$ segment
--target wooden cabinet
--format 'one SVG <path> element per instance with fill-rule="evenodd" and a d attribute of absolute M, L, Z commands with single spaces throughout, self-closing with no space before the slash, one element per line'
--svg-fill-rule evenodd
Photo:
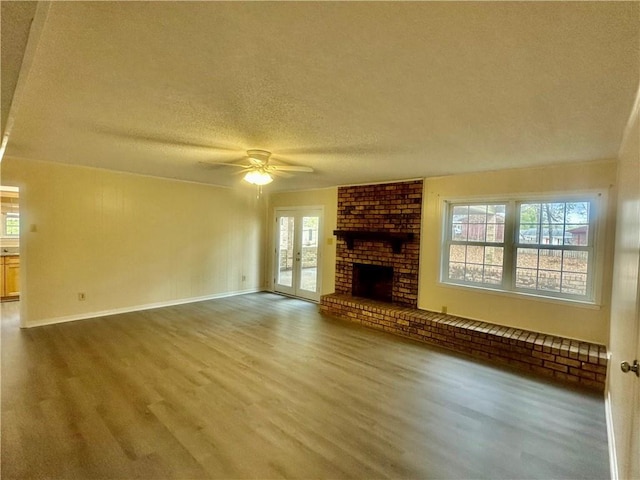
<path fill-rule="evenodd" d="M 1 265 L 1 280 L 0 291 L 3 299 L 18 299 L 20 292 L 20 283 L 19 279 L 20 265 L 20 256 L 15 255 L 1 257 L 0 261 Z"/>

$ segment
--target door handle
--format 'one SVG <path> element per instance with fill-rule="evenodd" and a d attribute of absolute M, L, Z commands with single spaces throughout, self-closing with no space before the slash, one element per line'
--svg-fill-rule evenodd
<path fill-rule="evenodd" d="M 622 371 L 625 373 L 627 373 L 630 371 L 634 372 L 636 376 L 640 377 L 640 367 L 638 363 L 638 360 L 634 360 L 633 364 L 628 364 L 630 363 L 626 361 L 622 362 L 620 366 Z"/>

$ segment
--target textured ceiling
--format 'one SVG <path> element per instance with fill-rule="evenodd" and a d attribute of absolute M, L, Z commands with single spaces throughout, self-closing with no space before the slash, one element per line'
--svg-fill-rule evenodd
<path fill-rule="evenodd" d="M 51 2 L 44 20 L 18 105 L 10 112 L 14 121 L 5 155 L 84 165 L 224 185 L 240 183 L 232 168 L 204 168 L 198 161 L 229 161 L 240 158 L 247 148 L 267 149 L 286 162 L 314 167 L 315 173 L 277 179 L 268 189 L 287 190 L 599 159 L 616 157 L 639 82 L 640 62 L 639 4 L 635 2 L 389 2 Z"/>
<path fill-rule="evenodd" d="M 0 31 L 0 43 L 2 50 L 0 69 L 0 98 L 1 114 L 0 131 L 4 133 L 14 92 L 16 87 L 28 39 L 31 22 L 36 10 L 37 2 L 20 1 L 10 3 L 5 1 L 0 3 L 1 26 Z"/>

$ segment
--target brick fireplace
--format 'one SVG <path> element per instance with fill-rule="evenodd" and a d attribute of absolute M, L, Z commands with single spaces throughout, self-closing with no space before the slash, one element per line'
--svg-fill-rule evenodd
<path fill-rule="evenodd" d="M 392 270 L 390 301 L 395 304 L 413 308 L 417 306 L 421 216 L 423 180 L 373 185 L 342 187 L 338 188 L 338 204 L 336 262 L 336 293 L 353 295 L 354 265 L 373 266 L 387 267 Z"/>

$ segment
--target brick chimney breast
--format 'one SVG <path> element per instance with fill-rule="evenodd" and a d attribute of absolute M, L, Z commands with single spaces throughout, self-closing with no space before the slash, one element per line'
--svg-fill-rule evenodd
<path fill-rule="evenodd" d="M 362 239 L 355 238 L 350 250 L 345 239 L 338 236 L 336 251 L 336 293 L 352 294 L 353 263 L 385 266 L 393 268 L 392 303 L 413 308 L 417 307 L 421 217 L 423 180 L 360 186 L 338 187 L 338 210 L 337 231 L 395 234 L 413 234 L 400 246 L 399 253 L 395 253 L 392 243 L 384 239 L 378 240 L 369 235 L 364 235 Z"/>

